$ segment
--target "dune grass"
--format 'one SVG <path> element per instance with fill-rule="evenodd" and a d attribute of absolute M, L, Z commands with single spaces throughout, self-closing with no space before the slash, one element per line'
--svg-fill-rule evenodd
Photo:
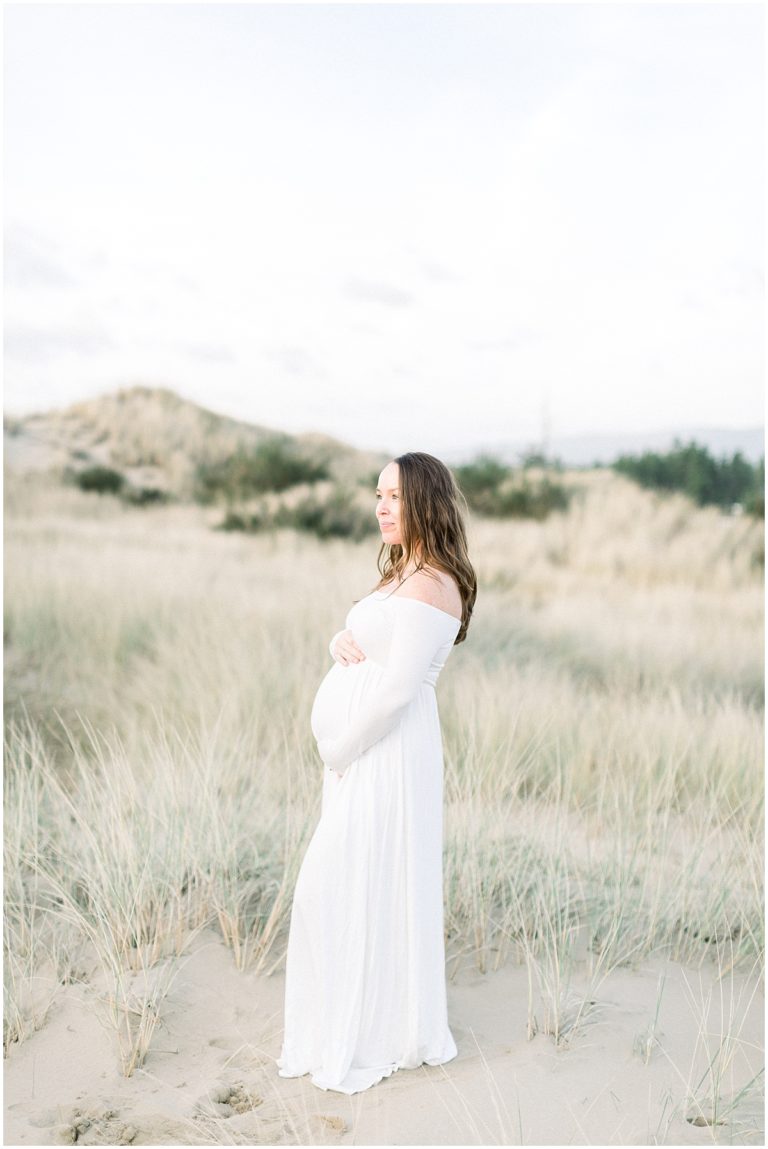
<path fill-rule="evenodd" d="M 353 602 L 375 584 L 376 542 L 321 541 L 286 529 L 248 537 L 215 532 L 204 509 L 189 507 L 129 508 L 114 499 L 19 482 L 6 480 L 5 1049 L 40 1027 L 61 986 L 98 968 L 108 987 L 101 1000 L 127 1075 L 142 1064 L 191 933 L 214 922 L 239 966 L 271 972 L 282 966 L 295 875 L 319 813 L 321 767 L 307 722 L 314 692 L 330 664 L 326 644 Z M 579 489 L 570 510 L 540 522 L 472 521 L 470 539 L 480 590 L 468 640 L 453 652 L 437 688 L 445 748 L 445 905 L 450 977 L 470 962 L 485 971 L 509 960 L 528 964 L 528 1034 L 543 1030 L 564 1048 L 582 1031 L 609 971 L 659 952 L 686 963 L 716 962 L 725 978 L 731 970 L 763 971 L 763 832 L 762 523 L 695 508 L 681 496 L 659 497 L 604 471 L 570 477 Z M 650 1058 L 655 1037 L 651 1024 L 638 1046 Z"/>

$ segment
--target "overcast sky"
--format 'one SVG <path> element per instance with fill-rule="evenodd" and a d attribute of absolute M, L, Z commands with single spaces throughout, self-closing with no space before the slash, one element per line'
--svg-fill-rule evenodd
<path fill-rule="evenodd" d="M 491 442 L 539 437 L 545 408 L 553 435 L 694 425 L 739 426 L 762 424 L 764 352 L 764 45 L 762 4 L 193 5 L 5 4 L 5 410 L 15 414 L 47 409 L 136 383 L 164 386 L 217 411 L 289 431 L 322 430 L 360 446 L 449 452 Z"/>

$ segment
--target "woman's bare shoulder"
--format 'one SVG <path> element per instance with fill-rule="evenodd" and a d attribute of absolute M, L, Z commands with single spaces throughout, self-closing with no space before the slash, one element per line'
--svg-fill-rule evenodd
<path fill-rule="evenodd" d="M 452 575 L 435 568 L 422 569 L 409 576 L 397 592 L 400 596 L 418 599 L 460 618 L 462 613 L 462 603 L 458 586 Z"/>

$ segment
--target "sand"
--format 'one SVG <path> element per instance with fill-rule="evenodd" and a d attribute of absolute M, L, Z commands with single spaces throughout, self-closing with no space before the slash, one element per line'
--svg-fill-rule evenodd
<path fill-rule="evenodd" d="M 40 1029 L 10 1050 L 5 1062 L 5 1144 L 338 1144 L 342 1145 L 461 1144 L 763 1144 L 762 1096 L 755 1086 L 717 1128 L 685 1119 L 711 1115 L 709 1059 L 724 1070 L 716 1089 L 725 1105 L 762 1067 L 764 1002 L 762 982 L 740 972 L 717 982 L 713 964 L 686 968 L 661 957 L 610 973 L 593 994 L 595 1002 L 568 1043 L 558 1046 L 545 1029 L 545 1010 L 538 1000 L 534 1010 L 539 1031 L 529 1040 L 527 967 L 510 964 L 482 975 L 466 964 L 449 984 L 449 1016 L 460 1054 L 446 1066 L 401 1070 L 364 1093 L 350 1096 L 318 1090 L 308 1079 L 280 1079 L 273 1062 L 280 1052 L 284 977 L 238 972 L 231 953 L 213 929 L 196 935 L 165 1000 L 146 1061 L 129 1079 L 121 1075 L 116 1036 L 100 1000 L 107 983 L 97 968 L 87 982 L 61 986 Z M 667 976 L 647 1063 L 642 1042 L 655 1015 L 659 976 Z"/>

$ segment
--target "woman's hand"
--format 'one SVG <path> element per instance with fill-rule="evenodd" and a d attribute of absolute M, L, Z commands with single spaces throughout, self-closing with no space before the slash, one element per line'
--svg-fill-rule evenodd
<path fill-rule="evenodd" d="M 335 660 L 344 666 L 358 663 L 366 658 L 365 654 L 355 641 L 351 630 L 348 629 L 340 634 L 334 643 L 332 653 Z"/>

